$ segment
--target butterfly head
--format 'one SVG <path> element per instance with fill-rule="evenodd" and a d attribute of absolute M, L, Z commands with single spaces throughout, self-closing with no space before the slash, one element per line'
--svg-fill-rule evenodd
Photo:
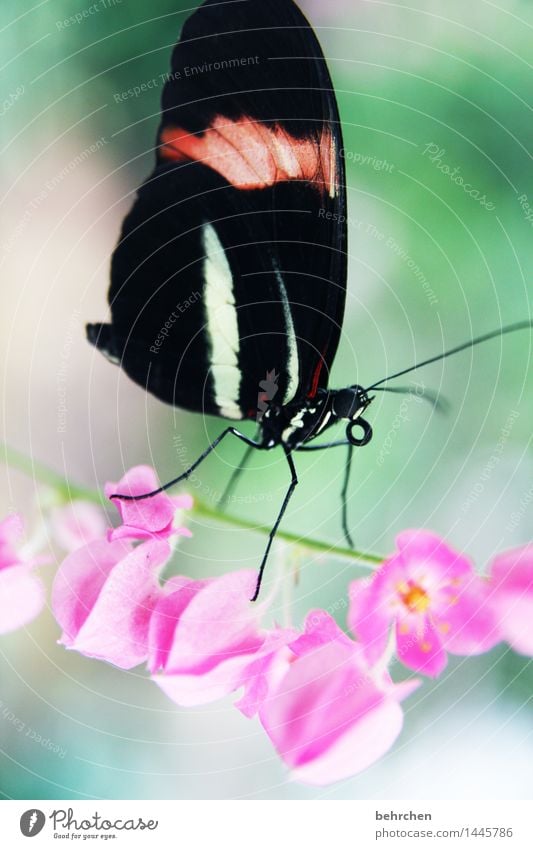
<path fill-rule="evenodd" d="M 353 446 L 362 446 L 367 444 L 373 436 L 371 425 L 363 419 L 362 415 L 373 399 L 368 394 L 364 388 L 358 385 L 354 385 L 331 393 L 331 411 L 335 420 L 347 420 L 346 438 Z"/>

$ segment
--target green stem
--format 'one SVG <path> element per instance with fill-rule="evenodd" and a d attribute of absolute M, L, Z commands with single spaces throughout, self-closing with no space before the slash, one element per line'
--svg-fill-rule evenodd
<path fill-rule="evenodd" d="M 275 537 L 308 550 L 324 553 L 373 565 L 381 564 L 385 558 L 374 554 L 361 552 L 345 547 L 340 547 L 323 541 L 302 537 L 279 529 Z M 195 498 L 193 511 L 197 516 L 218 521 L 232 526 L 254 531 L 267 536 L 271 530 L 268 526 L 258 525 L 249 521 L 233 517 L 213 509 Z"/>
<path fill-rule="evenodd" d="M 0 444 L 0 459 L 8 466 L 18 470 L 46 485 L 54 489 L 64 501 L 83 500 L 102 505 L 106 503 L 99 492 L 77 485 L 65 479 L 43 464 L 36 462 L 5 444 Z M 323 541 L 305 538 L 279 529 L 276 536 L 279 539 L 307 550 L 347 559 L 374 566 L 383 563 L 384 557 L 375 554 L 360 552 L 349 548 L 332 545 Z M 270 534 L 270 528 L 217 511 L 195 497 L 194 502 L 193 513 L 196 517 L 208 519 L 240 529 L 245 529 L 266 535 Z"/>
<path fill-rule="evenodd" d="M 102 497 L 97 491 L 88 489 L 72 483 L 43 464 L 37 462 L 7 445 L 0 443 L 0 460 L 10 467 L 19 470 L 28 476 L 53 489 L 66 501 L 77 500 L 84 500 L 99 504 L 103 503 Z"/>

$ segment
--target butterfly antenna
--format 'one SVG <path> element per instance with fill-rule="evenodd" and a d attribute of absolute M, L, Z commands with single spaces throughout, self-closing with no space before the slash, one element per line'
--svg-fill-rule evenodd
<path fill-rule="evenodd" d="M 397 394 L 405 394 L 415 396 L 430 403 L 436 411 L 442 414 L 447 414 L 451 406 L 449 400 L 433 390 L 425 388 L 404 386 L 402 387 L 388 387 L 383 386 L 379 387 L 375 387 L 376 391 L 387 392 Z"/>
<path fill-rule="evenodd" d="M 533 321 L 529 320 L 505 326 L 499 329 L 472 339 L 441 354 L 435 356 L 386 377 L 380 380 L 373 385 L 367 388 L 367 392 L 374 390 L 389 381 L 405 375 L 425 366 L 444 359 L 452 355 L 468 349 L 486 341 L 520 330 L 533 328 Z"/>

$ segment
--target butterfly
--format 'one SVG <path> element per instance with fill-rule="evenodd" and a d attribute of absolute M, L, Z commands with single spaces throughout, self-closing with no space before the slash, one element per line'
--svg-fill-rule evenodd
<path fill-rule="evenodd" d="M 256 420 L 259 430 L 254 440 L 230 424 L 185 473 L 165 486 L 187 478 L 227 435 L 234 435 L 251 449 L 283 448 L 291 480 L 264 551 L 253 600 L 257 598 L 271 545 L 298 481 L 293 452 L 344 445 L 348 447 L 343 494 L 343 528 L 351 545 L 346 513 L 346 499 L 353 447 L 367 445 L 373 433 L 365 415 L 374 391 L 393 378 L 426 364 L 421 363 L 365 388 L 357 384 L 338 390 L 329 388 L 329 376 L 339 342 L 345 309 L 347 270 L 347 230 L 346 187 L 341 123 L 333 85 L 319 42 L 310 24 L 293 0 L 206 0 L 186 21 L 174 50 L 162 97 L 162 116 L 157 136 L 155 165 L 124 221 L 121 236 L 112 258 L 109 297 L 112 323 L 87 325 L 88 340 L 150 393 L 174 406 L 235 421 Z M 308 444 L 340 421 L 346 423 L 345 439 L 314 445 Z M 481 341 L 473 340 L 426 363 Z"/>

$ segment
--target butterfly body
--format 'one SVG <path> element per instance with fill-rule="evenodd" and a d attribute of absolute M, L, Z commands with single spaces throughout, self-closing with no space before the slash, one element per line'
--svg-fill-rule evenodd
<path fill-rule="evenodd" d="M 282 444 L 289 451 L 300 450 L 331 427 L 346 419 L 349 428 L 361 421 L 361 416 L 371 402 L 365 390 L 358 385 L 341 390 L 318 389 L 315 398 L 297 400 L 285 406 L 270 405 L 262 418 L 261 447 L 270 449 Z M 353 436 L 348 440 L 354 445 L 367 444 L 369 437 L 361 439 Z M 362 430 L 366 433 L 369 426 L 365 425 Z"/>

